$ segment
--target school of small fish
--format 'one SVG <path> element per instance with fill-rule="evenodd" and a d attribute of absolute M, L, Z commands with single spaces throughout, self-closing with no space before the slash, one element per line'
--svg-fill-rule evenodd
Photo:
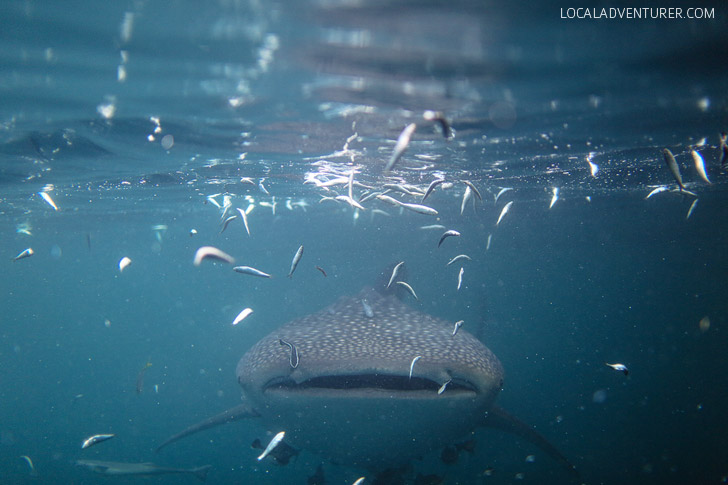
<path fill-rule="evenodd" d="M 447 178 L 441 173 L 428 183 L 408 184 L 403 177 L 392 176 L 393 169 L 402 166 L 413 136 L 418 127 L 417 123 L 408 123 L 400 133 L 384 169 L 389 181 L 380 185 L 365 183 L 357 177 L 364 173 L 364 167 L 353 165 L 345 171 L 330 165 L 316 173 L 307 175 L 304 184 L 311 184 L 321 191 L 319 203 L 325 202 L 342 210 L 350 211 L 354 222 L 368 214 L 379 217 L 392 215 L 376 206 L 386 204 L 402 215 L 404 211 L 436 217 L 437 224 L 418 226 L 424 231 L 441 231 L 445 229 L 438 210 L 448 201 L 443 195 L 455 187 L 465 187 L 458 194 L 460 215 L 464 214 L 470 203 L 474 211 L 483 206 L 481 192 L 472 181 Z M 658 194 L 674 192 L 693 197 L 685 218 L 689 220 L 697 208 L 698 196 L 686 187 L 698 191 L 701 187 L 693 175 L 687 174 L 684 180 L 680 163 L 688 154 L 699 180 L 710 186 L 709 168 L 701 151 L 706 151 L 704 142 L 687 147 L 679 146 L 661 148 L 662 161 L 676 185 L 668 185 L 664 179 L 659 185 L 652 185 L 644 200 L 650 199 Z M 239 183 L 253 186 L 270 200 L 259 200 L 249 195 L 245 196 L 247 208 L 233 207 L 235 198 L 231 193 L 219 193 L 204 196 L 204 201 L 220 211 L 217 235 L 221 236 L 236 219 L 240 218 L 247 237 L 252 237 L 248 218 L 256 206 L 269 208 L 274 216 L 279 202 L 288 211 L 306 211 L 309 206 L 305 200 L 277 199 L 265 185 L 267 178 L 242 177 Z M 236 259 L 216 246 L 206 245 L 198 248 L 193 257 L 193 266 L 200 267 L 203 261 L 233 265 Z M 426 110 L 421 119 L 437 128 L 448 142 L 455 136 L 451 125 L 441 112 Z M 394 266 L 386 287 L 397 286 L 419 301 L 411 284 L 401 279 L 405 262 L 401 261 Z M 296 344 L 280 338 L 279 342 L 292 370 L 299 366 L 300 358 Z M 233 271 L 240 274 L 269 279 L 274 276 L 251 266 L 233 266 Z M 719 164 L 722 169 L 728 162 L 728 135 L 723 131 L 719 137 Z M 511 212 L 515 200 L 510 200 L 501 207 L 498 217 L 489 219 L 489 227 L 498 227 Z M 114 438 L 116 434 L 96 434 L 84 439 L 80 448 L 85 449 Z M 292 279 L 303 258 L 304 246 L 300 244 L 291 261 L 287 276 Z M 50 185 L 36 194 L 55 212 L 60 210 L 51 195 L 54 188 Z M 285 432 L 281 431 L 275 435 L 257 460 L 261 461 L 284 440 Z M 494 208 L 506 193 L 516 190 L 512 187 L 492 187 L 485 190 L 493 196 Z M 591 177 L 596 178 L 601 169 L 593 160 L 597 153 L 590 151 L 586 159 Z M 459 231 L 449 229 L 442 233 L 436 247 L 441 248 L 447 239 L 462 237 Z M 152 227 L 157 243 L 163 243 L 168 225 L 157 224 Z M 552 186 L 543 188 L 552 192 L 548 209 L 552 209 L 561 197 L 560 187 Z M 448 259 L 445 266 L 474 260 L 468 254 L 458 254 Z M 363 315 L 376 321 L 375 311 L 364 298 L 361 302 Z M 231 325 L 236 326 L 253 313 L 252 308 L 244 308 L 234 319 Z M 28 247 L 13 257 L 13 262 L 34 256 L 34 250 Z M 118 272 L 124 272 L 133 262 L 126 255 L 118 261 Z M 605 364 L 628 377 L 630 370 L 623 363 Z M 421 355 L 415 355 L 411 360 L 408 376 L 411 381 Z M 17 225 L 17 233 L 32 237 L 31 226 Z M 144 374 L 149 363 L 138 373 L 137 393 L 141 392 Z M 353 136 L 346 143 L 344 153 L 354 161 L 355 153 L 347 147 L 357 137 Z M 465 268 L 461 266 L 458 273 L 457 292 L 462 287 Z M 482 251 L 490 251 L 494 233 L 489 233 Z M 453 325 L 452 338 L 456 336 L 465 320 L 459 320 Z M 441 383 L 437 395 L 443 394 L 452 380 Z M 32 473 L 36 472 L 31 457 L 23 455 Z M 701 320 L 700 329 L 706 332 L 711 323 Z M 328 274 L 320 265 L 310 265 L 324 275 Z M 189 237 L 198 235 L 198 229 L 188 229 Z M 526 462 L 535 462 L 535 455 L 527 455 Z M 359 477 L 353 485 L 364 483 L 365 477 Z M 423 204 L 429 197 L 435 207 Z M 482 475 L 488 476 L 493 472 L 489 467 Z M 566 191 L 566 203 L 570 200 L 571 193 Z M 275 180 L 269 185 L 275 193 Z M 86 237 L 90 251 L 90 235 Z"/>

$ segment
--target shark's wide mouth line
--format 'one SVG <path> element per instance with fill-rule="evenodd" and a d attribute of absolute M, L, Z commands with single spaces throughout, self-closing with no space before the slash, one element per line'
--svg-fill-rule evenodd
<path fill-rule="evenodd" d="M 329 375 L 313 377 L 298 383 L 289 378 L 274 379 L 265 386 L 265 390 L 286 390 L 290 391 L 303 390 L 356 390 L 371 389 L 406 392 L 411 391 L 424 391 L 429 390 L 436 392 L 442 388 L 443 383 L 438 383 L 430 379 L 414 376 L 382 374 L 358 374 L 354 375 Z M 477 388 L 470 382 L 459 380 L 453 380 L 446 385 L 446 392 L 461 391 L 477 393 Z"/>

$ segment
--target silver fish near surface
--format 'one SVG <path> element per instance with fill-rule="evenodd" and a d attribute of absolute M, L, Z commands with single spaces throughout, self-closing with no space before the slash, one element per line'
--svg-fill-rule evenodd
<path fill-rule="evenodd" d="M 234 264 L 234 258 L 226 253 L 217 248 L 210 246 L 204 246 L 199 248 L 196 252 L 192 263 L 196 266 L 200 266 L 203 260 L 210 259 L 220 261 L 229 264 Z"/>
<path fill-rule="evenodd" d="M 257 460 L 260 461 L 262 460 L 281 442 L 285 435 L 285 431 L 281 431 L 274 436 L 268 445 L 260 456 L 258 456 Z"/>
<path fill-rule="evenodd" d="M 445 229 L 445 226 L 440 224 L 434 224 L 430 225 L 420 226 L 420 229 L 423 230 L 440 230 Z"/>
<path fill-rule="evenodd" d="M 263 184 L 266 179 L 265 178 L 261 178 L 259 181 L 258 186 L 261 192 L 262 192 L 267 195 L 270 195 L 269 191 L 266 188 Z"/>
<path fill-rule="evenodd" d="M 131 263 L 131 259 L 125 256 L 119 260 L 119 273 L 120 273 L 126 269 Z"/>
<path fill-rule="evenodd" d="M 436 179 L 432 182 L 430 184 L 426 190 L 425 193 L 420 202 L 423 203 L 429 196 L 438 185 L 442 184 L 445 180 L 444 178 L 438 178 L 440 179 Z"/>
<path fill-rule="evenodd" d="M 407 125 L 400 134 L 394 148 L 394 150 L 390 159 L 385 167 L 384 171 L 389 172 L 401 157 L 409 145 L 411 137 L 416 128 L 416 124 L 412 123 Z"/>
<path fill-rule="evenodd" d="M 462 325 L 464 324 L 464 320 L 460 320 L 460 321 L 455 322 L 454 327 L 452 334 L 453 338 L 455 336 Z"/>
<path fill-rule="evenodd" d="M 98 434 L 90 437 L 83 441 L 82 445 L 82 449 L 84 449 L 115 437 L 115 434 Z"/>
<path fill-rule="evenodd" d="M 672 153 L 669 149 L 665 148 L 663 151 L 663 155 L 665 162 L 673 176 L 679 187 L 681 191 L 685 189 L 680 172 L 679 167 Z"/>
<path fill-rule="evenodd" d="M 237 208 L 237 209 L 240 214 L 246 231 L 248 235 L 249 236 L 250 236 L 250 232 L 247 218 L 247 214 L 246 211 L 242 210 L 241 208 Z"/>
<path fill-rule="evenodd" d="M 294 369 L 298 367 L 299 363 L 299 357 L 298 350 L 295 345 L 286 341 L 282 339 L 279 339 L 279 343 L 281 346 L 285 346 L 289 347 L 290 352 L 289 361 L 290 367 Z"/>
<path fill-rule="evenodd" d="M 452 379 L 448 379 L 450 380 L 445 381 L 438 390 L 436 394 L 441 395 L 445 390 L 448 384 L 452 383 Z"/>
<path fill-rule="evenodd" d="M 448 230 L 442 235 L 438 243 L 438 248 L 439 248 L 445 239 L 449 237 L 458 237 L 462 235 L 457 231 L 455 230 Z"/>
<path fill-rule="evenodd" d="M 33 255 L 34 253 L 33 249 L 31 248 L 27 248 L 21 252 L 11 260 L 16 261 L 27 258 Z"/>
<path fill-rule="evenodd" d="M 553 187 L 552 190 L 553 195 L 550 203 L 549 208 L 550 209 L 552 208 L 559 198 L 559 188 L 557 187 Z"/>
<path fill-rule="evenodd" d="M 500 197 L 506 192 L 512 190 L 512 188 L 508 187 L 504 187 L 506 188 L 501 188 L 501 189 L 496 195 L 494 198 L 494 205 L 496 205 Z"/>
<path fill-rule="evenodd" d="M 462 215 L 464 211 L 466 205 L 469 200 L 471 199 L 472 195 L 472 189 L 468 186 L 467 186 L 465 191 L 464 192 L 461 204 L 460 215 Z"/>
<path fill-rule="evenodd" d="M 291 278 L 297 267 L 302 257 L 304 249 L 304 245 L 301 245 L 295 254 L 291 264 L 290 270 L 287 276 Z"/>
<path fill-rule="evenodd" d="M 254 312 L 251 308 L 246 308 L 240 312 L 236 317 L 232 323 L 233 326 L 235 326 L 241 322 L 251 314 Z"/>
<path fill-rule="evenodd" d="M 237 266 L 232 269 L 238 273 L 254 276 L 266 278 L 270 278 L 273 277 L 269 274 L 252 267 L 246 266 Z"/>
<path fill-rule="evenodd" d="M 486 250 L 487 252 L 490 248 L 492 240 L 492 234 L 489 234 L 487 240 L 486 246 Z"/>
<path fill-rule="evenodd" d="M 604 363 L 608 366 L 615 370 L 623 372 L 625 376 L 629 375 L 629 370 L 624 364 L 618 363 L 614 364 Z"/>
<path fill-rule="evenodd" d="M 397 281 L 396 284 L 398 284 L 402 286 L 417 300 L 418 300 L 418 298 L 414 290 L 408 283 L 401 281 Z"/>
<path fill-rule="evenodd" d="M 227 228 L 230 222 L 236 219 L 237 219 L 238 216 L 234 215 L 228 217 L 223 221 L 222 226 L 220 230 L 220 234 L 222 234 Z"/>
<path fill-rule="evenodd" d="M 394 267 L 391 276 L 387 285 L 387 288 L 389 288 L 396 277 L 398 273 L 400 268 L 404 265 L 404 261 L 401 261 Z"/>
<path fill-rule="evenodd" d="M 433 208 L 426 206 L 418 204 L 408 203 L 404 203 L 400 202 L 399 205 L 404 208 L 413 212 L 425 215 L 439 215 L 438 211 Z"/>
<path fill-rule="evenodd" d="M 711 184 L 710 180 L 709 180 L 706 172 L 705 163 L 703 158 L 700 153 L 695 150 L 691 150 L 691 154 L 693 159 L 696 170 L 700 176 L 706 183 Z"/>
<path fill-rule="evenodd" d="M 513 201 L 509 201 L 503 208 L 496 223 L 497 227 L 501 221 L 504 217 L 509 211 L 513 203 Z"/>
<path fill-rule="evenodd" d="M 689 219 L 693 212 L 696 206 L 699 199 L 696 198 L 692 203 L 691 206 L 690 206 L 686 216 L 686 220 Z"/>
<path fill-rule="evenodd" d="M 463 266 L 462 268 L 461 266 L 458 276 L 458 281 L 457 290 L 459 291 L 461 287 L 463 278 L 464 270 Z"/>
<path fill-rule="evenodd" d="M 357 209 L 362 210 L 366 210 L 366 208 L 349 196 L 344 195 L 340 195 L 335 197 L 335 200 L 339 201 L 343 201 L 347 203 L 351 206 Z"/>
<path fill-rule="evenodd" d="M 472 192 L 478 199 L 478 200 L 482 202 L 482 196 L 479 191 L 476 187 L 471 181 L 467 180 L 462 180 L 462 181 L 466 186 L 470 188 Z"/>
<path fill-rule="evenodd" d="M 43 191 L 38 194 L 43 198 L 46 203 L 52 207 L 55 211 L 56 211 L 60 210 L 56 204 L 47 192 Z"/>
<path fill-rule="evenodd" d="M 668 187 L 663 185 L 664 186 L 659 186 L 652 190 L 645 198 L 645 200 L 649 199 L 649 198 L 658 193 L 660 193 L 669 190 Z"/>
<path fill-rule="evenodd" d="M 466 260 L 470 261 L 473 259 L 468 256 L 469 255 L 464 254 L 460 254 L 451 259 L 446 265 L 447 266 L 448 266 L 459 260 Z"/>
<path fill-rule="evenodd" d="M 372 308 L 370 304 L 368 303 L 367 299 L 362 299 L 361 301 L 363 309 L 364 315 L 368 318 L 372 318 L 374 317 L 374 313 Z"/>
<path fill-rule="evenodd" d="M 422 357 L 423 356 L 419 355 L 415 357 L 414 357 L 411 362 L 409 372 L 409 379 L 411 380 L 413 373 L 414 367 L 417 361 L 421 359 Z"/>

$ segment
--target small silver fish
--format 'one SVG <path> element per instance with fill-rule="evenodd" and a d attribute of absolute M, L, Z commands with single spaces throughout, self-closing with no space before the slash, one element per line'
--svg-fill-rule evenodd
<path fill-rule="evenodd" d="M 132 264 L 132 260 L 128 257 L 124 257 L 118 262 L 119 271 L 122 272 L 130 265 Z"/>
<path fill-rule="evenodd" d="M 719 144 L 720 143 L 719 147 L 721 152 L 720 163 L 722 169 L 728 161 L 728 135 L 725 131 L 720 134 Z"/>
<path fill-rule="evenodd" d="M 459 291 L 461 287 L 462 283 L 463 276 L 464 272 L 464 268 L 462 267 L 461 266 L 458 277 L 458 281 L 457 290 Z"/>
<path fill-rule="evenodd" d="M 668 190 L 668 187 L 666 186 L 659 186 L 651 191 L 645 198 L 645 200 L 649 199 L 649 198 L 658 193 L 663 192 Z"/>
<path fill-rule="evenodd" d="M 259 181 L 258 186 L 259 188 L 264 194 L 269 195 L 270 195 L 269 191 L 267 190 L 263 184 L 263 183 L 266 179 L 265 178 L 261 178 Z"/>
<path fill-rule="evenodd" d="M 235 220 L 239 216 L 233 215 L 228 217 L 223 221 L 221 231 L 220 229 L 220 234 L 222 234 L 226 229 L 231 221 Z"/>
<path fill-rule="evenodd" d="M 238 273 L 265 278 L 269 278 L 273 277 L 269 274 L 248 266 L 237 266 L 232 269 Z"/>
<path fill-rule="evenodd" d="M 411 380 L 413 373 L 414 366 L 417 361 L 423 357 L 421 355 L 417 355 L 419 356 L 414 357 L 411 363 L 409 371 L 409 379 Z"/>
<path fill-rule="evenodd" d="M 219 209 L 223 209 L 222 208 L 215 198 L 217 196 L 221 194 L 217 194 L 213 195 L 210 195 L 205 199 L 214 205 Z"/>
<path fill-rule="evenodd" d="M 21 252 L 13 258 L 13 261 L 16 261 L 27 258 L 33 255 L 34 253 L 33 249 L 31 248 L 27 248 Z"/>
<path fill-rule="evenodd" d="M 452 379 L 449 379 L 441 385 L 442 386 L 438 389 L 437 394 L 440 395 L 444 392 L 448 384 L 452 383 Z"/>
<path fill-rule="evenodd" d="M 706 183 L 711 184 L 710 180 L 708 178 L 705 167 L 705 163 L 703 158 L 700 153 L 695 150 L 691 150 L 691 154 L 694 162 L 695 167 L 697 171 L 700 176 Z"/>
<path fill-rule="evenodd" d="M 366 477 L 364 476 L 363 476 L 359 478 L 351 485 L 361 485 L 364 481 Z"/>
<path fill-rule="evenodd" d="M 423 230 L 440 230 L 445 229 L 445 226 L 444 226 L 440 224 L 432 224 L 434 225 L 429 225 L 421 226 L 420 229 Z"/>
<path fill-rule="evenodd" d="M 464 320 L 460 320 L 460 321 L 455 322 L 453 331 L 452 336 L 454 337 L 457 333 L 460 327 L 464 324 Z"/>
<path fill-rule="evenodd" d="M 283 346 L 288 346 L 290 350 L 289 363 L 292 368 L 297 368 L 299 364 L 299 356 L 297 348 L 293 344 L 283 340 L 279 338 L 279 344 Z"/>
<path fill-rule="evenodd" d="M 691 206 L 690 206 L 686 216 L 686 220 L 689 219 L 693 212 L 697 204 L 698 200 L 697 198 L 692 202 Z"/>
<path fill-rule="evenodd" d="M 400 134 L 394 148 L 393 153 L 384 170 L 386 172 L 390 171 L 401 157 L 409 145 L 411 137 L 416 128 L 416 124 L 412 123 L 407 125 Z"/>
<path fill-rule="evenodd" d="M 590 172 L 592 177 L 596 177 L 597 174 L 599 170 L 599 166 L 591 161 L 588 157 L 587 159 L 587 163 L 588 162 L 590 168 Z"/>
<path fill-rule="evenodd" d="M 248 235 L 249 236 L 250 236 L 250 232 L 247 217 L 247 212 L 239 208 L 237 208 L 237 209 L 240 214 L 246 231 Z"/>
<path fill-rule="evenodd" d="M 681 191 L 685 189 L 680 172 L 679 167 L 672 153 L 669 149 L 665 148 L 663 151 L 664 160 L 681 190 Z"/>
<path fill-rule="evenodd" d="M 464 209 L 467 203 L 471 198 L 473 193 L 471 187 L 467 186 L 465 191 L 464 192 L 461 205 L 460 214 L 462 215 L 464 211 Z"/>
<path fill-rule="evenodd" d="M 236 317 L 232 323 L 233 327 L 234 326 L 241 322 L 251 314 L 254 312 L 251 308 L 246 308 L 240 312 Z"/>
<path fill-rule="evenodd" d="M 59 209 L 58 207 L 47 192 L 43 191 L 38 193 L 44 200 L 47 203 L 56 211 L 60 210 Z"/>
<path fill-rule="evenodd" d="M 433 208 L 426 206 L 418 204 L 408 203 L 401 203 L 400 201 L 400 206 L 408 210 L 418 213 L 426 215 L 439 215 L 438 211 Z"/>
<path fill-rule="evenodd" d="M 343 195 L 335 196 L 335 200 L 342 201 L 346 202 L 347 203 L 351 206 L 357 209 L 362 210 L 366 210 L 366 208 L 352 198 L 348 196 Z"/>
<path fill-rule="evenodd" d="M 552 208 L 559 198 L 559 188 L 557 187 L 553 187 L 552 190 L 553 194 L 549 207 L 550 210 Z"/>
<path fill-rule="evenodd" d="M 480 193 L 474 184 L 468 180 L 462 180 L 462 184 L 463 183 L 469 187 L 478 199 L 482 202 L 482 197 Z"/>
<path fill-rule="evenodd" d="M 431 182 L 421 200 L 421 203 L 423 203 L 436 187 L 444 182 L 446 180 L 443 178 L 438 178 Z"/>
<path fill-rule="evenodd" d="M 301 245 L 296 252 L 292 261 L 290 270 L 288 275 L 286 275 L 290 278 L 292 278 L 293 273 L 295 272 L 296 268 L 300 261 L 302 257 L 304 249 L 304 245 Z"/>
<path fill-rule="evenodd" d="M 626 377 L 629 373 L 629 370 L 625 365 L 620 363 L 612 364 L 607 363 L 605 364 L 615 370 L 623 372 Z"/>
<path fill-rule="evenodd" d="M 194 266 L 200 266 L 203 260 L 207 259 L 211 259 L 220 261 L 229 264 L 234 264 L 234 258 L 226 253 L 217 248 L 210 246 L 203 246 L 198 249 L 195 254 L 193 262 Z"/>
<path fill-rule="evenodd" d="M 396 206 L 401 206 L 401 202 L 389 196 L 384 193 L 376 195 L 376 198 L 391 205 Z"/>
<path fill-rule="evenodd" d="M 468 256 L 469 255 L 464 254 L 460 254 L 451 259 L 446 265 L 447 266 L 453 264 L 453 263 L 462 259 L 471 261 L 473 259 Z"/>
<path fill-rule="evenodd" d="M 510 201 L 504 206 L 496 223 L 497 227 L 501 221 L 506 214 L 507 214 L 511 207 L 514 201 Z"/>
<path fill-rule="evenodd" d="M 90 437 L 83 441 L 82 445 L 82 449 L 84 449 L 115 437 L 115 434 L 98 434 Z"/>
<path fill-rule="evenodd" d="M 257 459 L 259 461 L 263 460 L 283 439 L 285 435 L 285 431 L 281 431 L 275 435 L 263 452 Z"/>
<path fill-rule="evenodd" d="M 401 281 L 397 281 L 396 283 L 402 286 L 417 300 L 418 300 L 418 298 L 414 290 L 408 283 Z"/>
<path fill-rule="evenodd" d="M 38 476 L 38 474 L 35 468 L 32 460 L 29 456 L 25 455 L 21 455 L 20 458 L 25 460 L 28 465 L 30 468 L 30 475 L 36 477 L 34 476 Z"/>
<path fill-rule="evenodd" d="M 373 318 L 374 316 L 373 310 L 370 305 L 366 299 L 362 299 L 361 301 L 364 313 L 367 318 Z"/>
<path fill-rule="evenodd" d="M 389 281 L 387 285 L 387 288 L 389 288 L 395 279 L 397 275 L 399 270 L 404 263 L 404 261 L 401 261 L 394 267 Z"/>
<path fill-rule="evenodd" d="M 487 251 L 489 250 L 491 245 L 492 239 L 492 234 L 489 234 L 487 239 L 486 250 Z"/>
<path fill-rule="evenodd" d="M 506 192 L 512 190 L 512 188 L 502 188 L 495 197 L 494 200 L 494 205 L 496 205 L 498 201 L 499 198 Z"/>
<path fill-rule="evenodd" d="M 445 239 L 449 237 L 458 237 L 462 235 L 457 231 L 455 230 L 448 230 L 442 235 L 438 243 L 438 248 L 439 248 Z"/>

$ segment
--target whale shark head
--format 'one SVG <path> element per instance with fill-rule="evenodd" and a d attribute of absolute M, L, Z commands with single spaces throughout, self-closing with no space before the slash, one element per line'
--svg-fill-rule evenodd
<path fill-rule="evenodd" d="M 255 344 L 239 361 L 236 372 L 244 403 L 191 426 L 164 441 L 157 450 L 189 435 L 243 418 L 259 418 L 270 432 L 285 431 L 286 442 L 340 464 L 357 466 L 376 471 L 403 464 L 432 450 L 445 447 L 483 425 L 512 433 L 536 445 L 565 467 L 575 482 L 580 480 L 576 469 L 556 448 L 530 426 L 496 406 L 495 401 L 503 385 L 503 367 L 489 349 L 464 329 L 454 332 L 455 324 L 420 312 L 401 302 L 394 293 L 380 284 L 375 289 L 365 288 L 353 296 L 343 297 L 327 308 L 283 325 Z"/>
<path fill-rule="evenodd" d="M 365 288 L 355 296 L 345 297 L 325 309 L 282 326 L 258 342 L 239 361 L 236 374 L 246 400 L 270 427 L 286 431 L 286 439 L 293 444 L 327 457 L 335 462 L 378 468 L 403 462 L 460 438 L 484 420 L 503 384 L 503 370 L 500 362 L 488 348 L 462 328 L 453 336 L 454 324 L 420 312 L 401 302 L 396 296 Z"/>

